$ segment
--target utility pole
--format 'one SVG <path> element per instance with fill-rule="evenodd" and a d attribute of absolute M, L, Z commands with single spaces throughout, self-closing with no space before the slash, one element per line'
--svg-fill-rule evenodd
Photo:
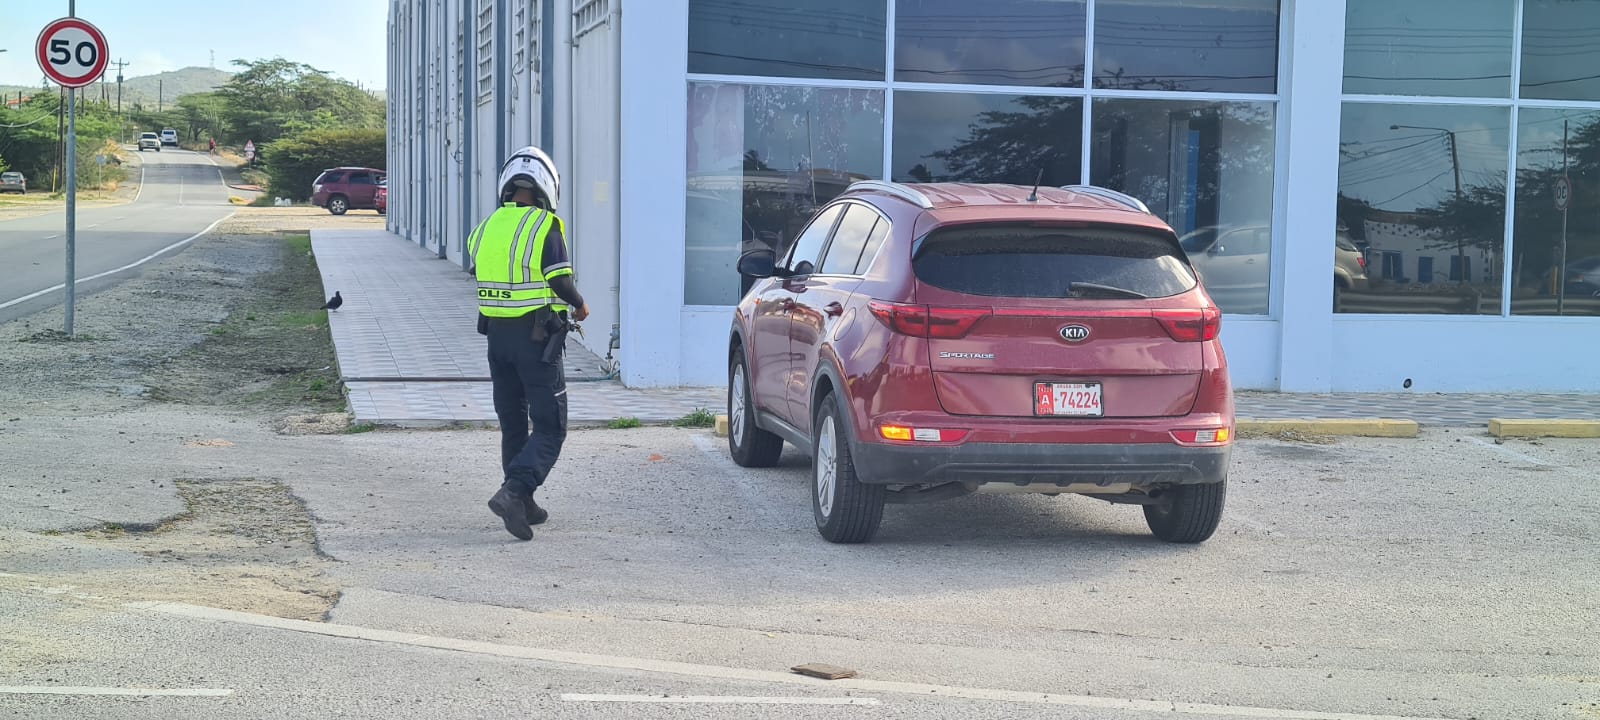
<path fill-rule="evenodd" d="M 116 65 L 118 69 L 116 78 L 117 86 L 117 112 L 120 116 L 122 112 L 122 88 L 124 80 L 123 68 L 131 64 L 120 60 L 110 64 Z"/>
<path fill-rule="evenodd" d="M 164 97 L 164 80 L 158 79 L 158 113 L 162 112 L 162 108 Z"/>

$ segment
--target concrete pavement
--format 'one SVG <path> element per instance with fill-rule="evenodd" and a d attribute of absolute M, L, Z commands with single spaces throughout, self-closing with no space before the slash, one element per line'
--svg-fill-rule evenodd
<path fill-rule="evenodd" d="M 80 294 L 107 286 L 119 277 L 119 269 L 165 251 L 178 250 L 174 245 L 196 235 L 232 212 L 220 170 L 208 155 L 179 150 L 137 153 L 139 165 L 128 169 L 141 184 L 133 203 L 78 209 L 76 268 Z M 64 301 L 64 291 L 50 291 L 65 281 L 65 212 L 61 210 L 46 214 L 0 221 L 0 257 L 4 257 L 8 271 L 0 276 L 0 323 L 27 315 Z M 86 279 L 108 273 L 112 274 L 90 281 Z"/>
<path fill-rule="evenodd" d="M 541 500 L 553 515 L 531 544 L 512 541 L 482 505 L 495 479 L 495 434 L 463 430 L 282 438 L 262 428 L 153 408 L 123 415 L 115 429 L 144 427 L 137 445 L 112 432 L 69 440 L 72 419 L 25 418 L 13 438 L 33 452 L 7 461 L 10 485 L 70 491 L 51 498 L 20 494 L 7 504 L 79 503 L 81 514 L 106 517 L 105 504 L 137 505 L 100 491 L 111 477 L 129 493 L 169 493 L 173 479 L 282 482 L 313 517 L 327 577 L 343 590 L 324 630 L 125 606 L 152 597 L 154 579 L 176 569 L 164 556 L 88 549 L 68 535 L 57 550 L 0 539 L 0 684 L 234 689 L 229 699 L 0 698 L 0 705 L 41 720 L 85 716 L 315 717 L 318 711 L 401 717 L 484 716 L 515 708 L 552 717 L 1012 717 L 1286 717 L 1334 720 L 1386 717 L 1568 720 L 1593 701 L 1600 664 L 1587 639 L 1600 635 L 1600 595 L 1590 550 L 1600 531 L 1599 446 L 1587 441 L 1495 442 L 1479 433 L 1437 430 L 1415 440 L 1347 440 L 1324 446 L 1248 440 L 1237 445 L 1227 513 L 1217 537 L 1195 548 L 1151 540 L 1136 509 L 1075 497 L 978 497 L 890 509 L 878 542 L 854 547 L 826 545 L 811 528 L 806 462 L 791 454 L 772 471 L 738 469 L 708 432 L 662 428 L 576 431 Z M 561 699 L 571 694 L 788 696 L 814 694 L 877 698 L 877 708 L 591 705 Z M 828 685 L 815 690 L 761 679 L 806 661 L 858 668 L 864 680 L 896 685 Z M 35 482 L 26 472 L 68 443 L 101 467 Z M 227 608 L 230 571 L 220 555 L 206 574 L 186 575 L 205 603 Z M 1194 713 L 1088 707 L 1088 698 L 1207 705 Z M 228 446 L 191 444 L 193 437 L 223 437 Z M 906 683 L 935 687 L 922 695 L 903 691 Z M 104 578 L 143 578 L 109 586 Z"/>

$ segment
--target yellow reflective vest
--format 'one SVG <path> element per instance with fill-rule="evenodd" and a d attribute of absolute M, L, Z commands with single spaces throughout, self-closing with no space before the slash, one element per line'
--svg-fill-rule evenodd
<path fill-rule="evenodd" d="M 555 214 L 536 207 L 522 207 L 509 202 L 480 223 L 469 238 L 468 250 L 475 265 L 480 313 L 490 318 L 516 318 L 547 306 L 558 312 L 569 309 L 549 286 L 549 279 L 574 272 L 568 262 L 547 271 L 543 266 L 546 240 L 553 228 L 562 228 L 561 237 L 565 237 L 564 224 Z"/>

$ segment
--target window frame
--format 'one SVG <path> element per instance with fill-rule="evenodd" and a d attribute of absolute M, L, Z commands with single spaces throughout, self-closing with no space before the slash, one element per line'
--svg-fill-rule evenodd
<path fill-rule="evenodd" d="M 1427 317 L 1431 319 L 1531 318 L 1541 316 L 1512 314 L 1512 301 L 1516 274 L 1509 265 L 1509 259 L 1516 257 L 1515 233 L 1517 218 L 1517 174 L 1520 151 L 1519 136 L 1521 125 L 1520 112 L 1524 109 L 1579 110 L 1600 111 L 1600 101 L 1572 101 L 1535 98 L 1525 99 L 1522 95 L 1522 66 L 1524 47 L 1524 22 L 1527 0 L 1514 0 L 1514 15 L 1512 35 L 1510 91 L 1508 97 L 1498 97 L 1431 95 L 1401 95 L 1340 93 L 1340 108 L 1354 104 L 1377 105 L 1420 105 L 1489 107 L 1508 110 L 1508 137 L 1505 176 L 1504 222 L 1501 247 L 1502 256 L 1500 314 L 1423 315 L 1410 313 L 1337 313 L 1339 318 L 1374 319 L 1413 317 Z M 1441 267 L 1432 269 L 1435 276 L 1440 275 Z M 1447 264 L 1443 271 L 1448 274 L 1449 268 Z"/>
<path fill-rule="evenodd" d="M 1288 81 L 1293 36 L 1289 22 L 1293 14 L 1287 7 L 1293 0 L 1278 0 L 1277 48 L 1274 89 L 1269 93 L 1106 89 L 1093 87 L 1095 72 L 1095 32 L 1097 0 L 1088 0 L 1086 7 L 1083 86 L 1072 87 L 926 82 L 895 79 L 897 0 L 875 0 L 886 3 L 885 68 L 883 79 L 855 80 L 685 72 L 685 86 L 697 83 L 721 83 L 748 87 L 761 85 L 835 89 L 877 90 L 883 93 L 882 157 L 879 179 L 893 178 L 895 98 L 899 91 L 1062 97 L 1076 97 L 1082 101 L 1079 179 L 1091 178 L 1095 128 L 1092 116 L 1096 99 L 1121 99 L 1213 102 L 1253 102 L 1270 104 L 1274 113 L 1273 195 L 1268 280 L 1270 290 L 1267 314 L 1225 315 L 1252 320 L 1279 320 L 1282 316 L 1285 268 L 1282 258 L 1288 232 L 1284 206 L 1288 192 L 1286 166 L 1289 123 L 1284 121 L 1285 102 L 1284 89 Z M 725 308 L 733 305 L 685 305 L 697 308 Z"/>
<path fill-rule="evenodd" d="M 794 253 L 800 245 L 800 240 L 815 226 L 822 215 L 836 208 L 841 208 L 849 200 L 834 200 L 824 205 L 815 212 L 812 217 L 796 236 L 794 241 L 785 252 L 781 266 L 786 270 L 793 272 Z M 844 215 L 842 208 L 839 215 L 833 219 L 826 231 L 826 235 L 817 251 L 817 257 L 813 265 L 813 271 L 806 273 L 794 273 L 788 277 L 808 277 L 819 274 L 818 269 L 823 258 L 832 241 L 833 235 Z"/>

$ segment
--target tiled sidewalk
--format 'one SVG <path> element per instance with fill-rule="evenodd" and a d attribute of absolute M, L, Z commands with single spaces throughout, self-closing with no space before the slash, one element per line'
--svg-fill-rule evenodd
<path fill-rule="evenodd" d="M 339 290 L 346 303 L 328 316 L 339 365 L 357 422 L 413 426 L 495 422 L 483 337 L 476 332 L 476 301 L 471 278 L 456 265 L 384 231 L 313 230 L 313 247 L 328 296 Z M 574 425 L 600 424 L 618 417 L 635 417 L 648 423 L 677 419 L 699 408 L 717 409 L 726 404 L 722 388 L 630 390 L 615 380 L 602 380 L 601 359 L 574 340 L 568 342 L 569 420 Z"/>
<path fill-rule="evenodd" d="M 471 278 L 457 266 L 384 231 L 313 230 L 313 246 L 328 294 L 340 290 L 346 303 L 329 317 L 339 363 L 357 421 L 411 426 L 495 422 L 483 338 L 475 332 L 476 303 Z M 1485 425 L 1490 418 L 1600 419 L 1600 395 L 1439 394 L 1347 394 L 1317 395 L 1241 392 L 1236 397 L 1238 416 L 1257 419 L 1372 418 L 1412 419 L 1425 426 Z M 600 380 L 602 360 L 573 340 L 568 344 L 569 418 L 574 425 L 600 424 L 618 417 L 635 417 L 647 422 L 665 422 L 704 407 L 721 413 L 726 404 L 724 387 L 632 390 L 613 380 Z"/>

